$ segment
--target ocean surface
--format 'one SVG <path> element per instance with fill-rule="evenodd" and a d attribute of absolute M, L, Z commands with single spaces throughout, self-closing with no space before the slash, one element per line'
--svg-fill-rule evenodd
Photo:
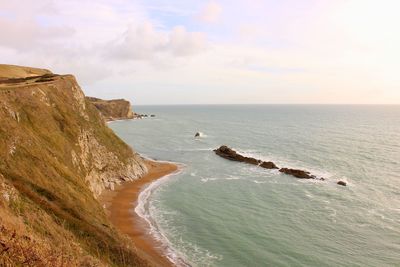
<path fill-rule="evenodd" d="M 400 106 L 338 106 L 298 105 L 212 105 L 208 106 L 135 106 L 135 112 L 156 115 L 156 117 L 140 120 L 112 122 L 109 126 L 139 153 L 158 160 L 181 163 L 181 173 L 158 180 L 142 193 L 136 211 L 152 224 L 152 233 L 168 247 L 168 256 L 175 260 L 181 259 L 193 266 L 353 266 L 400 266 Z M 268 170 L 251 165 L 225 160 L 215 155 L 213 150 L 224 143 L 246 155 L 274 162 L 279 166 L 304 169 L 326 178 L 326 181 L 299 180 L 274 170 Z M 347 180 L 348 187 L 337 186 L 337 180 Z M 201 138 L 193 138 L 196 132 L 202 132 Z"/>

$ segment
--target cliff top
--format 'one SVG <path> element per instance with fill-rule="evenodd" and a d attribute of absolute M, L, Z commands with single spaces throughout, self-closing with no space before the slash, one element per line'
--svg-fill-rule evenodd
<path fill-rule="evenodd" d="M 26 78 L 26 77 L 41 76 L 48 74 L 53 74 L 52 72 L 46 69 L 34 68 L 30 67 L 18 66 L 14 65 L 0 64 L 0 80 L 5 79 Z"/>
<path fill-rule="evenodd" d="M 70 75 L 61 75 L 53 74 L 50 70 L 27 67 L 10 65 L 0 64 L 0 89 L 5 88 L 13 88 L 30 85 L 34 85 L 38 84 L 43 83 L 53 82 L 60 77 L 72 76 Z"/>
<path fill-rule="evenodd" d="M 108 103 L 112 102 L 125 101 L 129 102 L 128 100 L 124 99 L 120 98 L 122 99 L 109 99 L 109 100 L 97 98 L 95 97 L 91 97 L 87 96 L 86 98 L 93 103 L 97 103 L 95 102 L 102 103 Z"/>

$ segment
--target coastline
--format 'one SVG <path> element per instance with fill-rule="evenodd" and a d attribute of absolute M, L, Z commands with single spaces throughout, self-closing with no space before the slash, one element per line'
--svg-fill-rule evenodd
<path fill-rule="evenodd" d="M 166 176 L 174 173 L 178 170 L 178 166 L 172 163 L 155 161 L 146 159 L 145 163 L 148 169 L 148 173 L 141 178 L 134 181 L 125 182 L 118 186 L 113 191 L 109 190 L 105 190 L 99 197 L 99 201 L 105 209 L 106 213 L 113 225 L 123 233 L 129 236 L 136 247 L 138 255 L 149 262 L 152 266 L 175 266 L 167 257 L 164 253 L 161 242 L 157 241 L 150 233 L 150 228 L 146 220 L 138 215 L 134 210 L 138 203 L 140 193 L 151 183 Z"/>

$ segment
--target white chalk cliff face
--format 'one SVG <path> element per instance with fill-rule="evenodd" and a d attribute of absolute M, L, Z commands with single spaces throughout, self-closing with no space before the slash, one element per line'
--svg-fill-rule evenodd
<path fill-rule="evenodd" d="M 78 142 L 80 149 L 80 153 L 78 161 L 75 151 L 73 152 L 74 164 L 77 168 L 81 168 L 82 165 L 86 174 L 85 179 L 88 183 L 89 187 L 96 197 L 101 194 L 104 189 L 109 189 L 114 190 L 115 185 L 119 184 L 123 181 L 131 181 L 139 178 L 147 172 L 146 166 L 143 163 L 143 161 L 139 155 L 135 154 L 127 159 L 124 162 L 119 160 L 118 156 L 113 152 L 110 151 L 97 140 L 93 131 L 84 131 L 79 136 Z"/>

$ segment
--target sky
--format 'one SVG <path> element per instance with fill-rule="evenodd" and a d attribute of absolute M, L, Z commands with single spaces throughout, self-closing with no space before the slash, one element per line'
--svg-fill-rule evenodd
<path fill-rule="evenodd" d="M 212 1 L 172 0 L 0 0 L 0 63 L 46 68 L 60 74 L 73 73 L 87 95 L 108 99 L 115 98 L 126 98 L 136 105 L 159 104 L 400 104 L 400 1 L 396 0 L 219 0 Z"/>

